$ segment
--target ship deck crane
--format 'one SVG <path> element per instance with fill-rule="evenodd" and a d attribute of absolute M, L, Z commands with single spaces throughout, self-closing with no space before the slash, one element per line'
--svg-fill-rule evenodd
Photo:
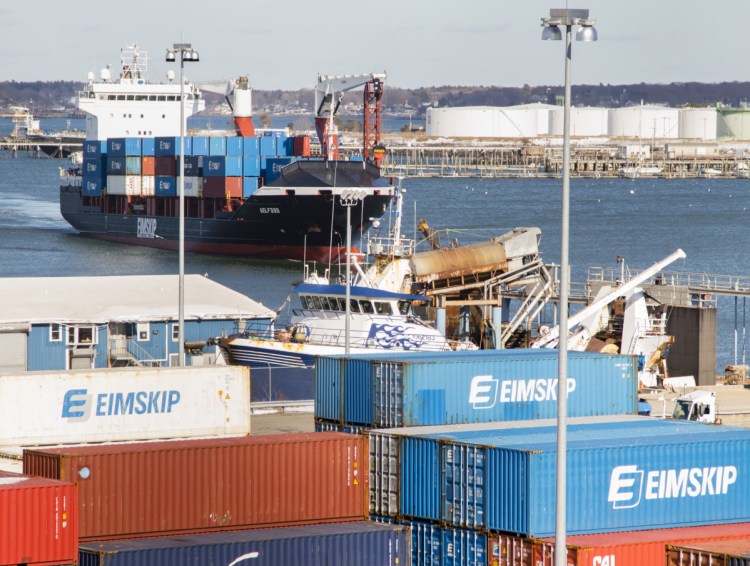
<path fill-rule="evenodd" d="M 333 123 L 333 119 L 340 106 L 344 93 L 364 85 L 364 99 L 363 150 L 365 159 L 379 161 L 383 154 L 375 154 L 375 147 L 380 144 L 381 122 L 381 101 L 384 90 L 385 73 L 367 73 L 363 74 L 335 75 L 319 75 L 314 91 L 315 97 L 315 126 L 321 145 L 322 154 L 330 159 L 338 159 L 338 133 Z"/>
<path fill-rule="evenodd" d="M 200 83 L 200 88 L 205 91 L 223 95 L 232 111 L 237 135 L 241 137 L 253 137 L 255 133 L 254 125 L 252 119 L 252 90 L 247 76 L 241 76 L 229 81 L 216 83 Z"/>

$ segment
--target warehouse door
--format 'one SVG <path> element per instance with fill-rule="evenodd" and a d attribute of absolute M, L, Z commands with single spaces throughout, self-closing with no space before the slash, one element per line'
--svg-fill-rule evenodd
<path fill-rule="evenodd" d="M 9 327 L 7 328 L 0 328 L 0 372 L 23 372 L 27 371 L 27 348 L 28 328 Z"/>

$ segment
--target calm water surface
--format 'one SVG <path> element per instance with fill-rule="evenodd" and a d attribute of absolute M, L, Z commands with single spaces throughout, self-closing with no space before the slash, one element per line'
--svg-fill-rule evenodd
<path fill-rule="evenodd" d="M 642 269 L 682 247 L 688 257 L 671 265 L 668 270 L 713 274 L 750 275 L 750 180 L 572 179 L 571 184 L 570 258 L 573 281 L 585 281 L 588 266 L 616 266 L 615 257 L 622 256 L 629 268 Z M 60 217 L 58 202 L 58 171 L 65 161 L 24 157 L 14 159 L 0 152 L 0 277 L 166 274 L 179 271 L 176 253 L 95 241 L 81 237 Z M 538 226 L 542 229 L 541 251 L 545 263 L 559 263 L 560 205 L 560 179 L 405 179 L 404 230 L 410 235 L 413 231 L 416 204 L 416 218 L 425 217 L 433 228 L 454 228 L 452 236 L 465 243 L 483 237 L 495 236 L 519 226 Z M 299 280 L 303 271 L 300 262 L 282 261 L 270 262 L 187 254 L 185 273 L 200 273 L 274 308 L 282 303 L 292 283 Z M 735 299 L 719 299 L 718 371 L 733 360 Z M 739 300 L 741 322 L 744 304 Z"/>

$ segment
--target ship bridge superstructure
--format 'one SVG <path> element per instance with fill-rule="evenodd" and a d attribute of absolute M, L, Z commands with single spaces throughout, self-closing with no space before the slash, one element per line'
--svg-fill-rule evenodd
<path fill-rule="evenodd" d="M 148 55 L 134 44 L 121 50 L 119 77 L 113 77 L 111 68 L 107 66 L 101 70 L 98 80 L 90 72 L 84 89 L 78 93 L 77 107 L 86 113 L 86 138 L 99 140 L 117 137 L 151 137 L 180 135 L 180 83 L 174 80 L 174 74 L 171 70 L 167 75 L 168 82 L 154 83 L 147 80 Z M 205 109 L 205 102 L 198 87 L 186 81 L 183 100 L 185 120 L 192 115 Z"/>

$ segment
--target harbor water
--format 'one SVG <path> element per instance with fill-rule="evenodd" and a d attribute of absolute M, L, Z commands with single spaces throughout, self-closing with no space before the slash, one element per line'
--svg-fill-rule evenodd
<path fill-rule="evenodd" d="M 572 179 L 571 184 L 570 257 L 573 281 L 584 282 L 590 266 L 617 268 L 616 257 L 621 256 L 630 269 L 643 269 L 681 247 L 688 257 L 669 266 L 668 271 L 747 276 L 750 257 L 750 181 L 743 179 L 605 179 Z M 58 204 L 59 168 L 67 166 L 65 161 L 1 153 L 0 166 L 0 277 L 125 275 L 178 273 L 178 256 L 172 252 L 101 242 L 81 237 L 61 217 Z M 443 246 L 456 239 L 460 244 L 499 235 L 517 226 L 539 226 L 542 231 L 540 249 L 545 263 L 559 263 L 561 180 L 555 179 L 410 178 L 405 180 L 404 229 L 407 236 L 416 235 L 415 219 L 425 218 L 433 229 L 452 228 L 440 236 Z M 263 261 L 187 254 L 185 272 L 203 274 L 274 309 L 282 304 L 292 284 L 302 279 L 302 264 L 290 261 Z M 718 301 L 717 372 L 722 374 L 724 366 L 731 363 L 745 361 L 745 339 L 742 328 L 745 317 L 745 300 L 720 297 Z M 380 230 L 388 230 L 388 221 L 384 217 Z M 333 235 L 334 245 L 343 236 Z M 739 328 L 735 335 L 735 317 Z"/>

